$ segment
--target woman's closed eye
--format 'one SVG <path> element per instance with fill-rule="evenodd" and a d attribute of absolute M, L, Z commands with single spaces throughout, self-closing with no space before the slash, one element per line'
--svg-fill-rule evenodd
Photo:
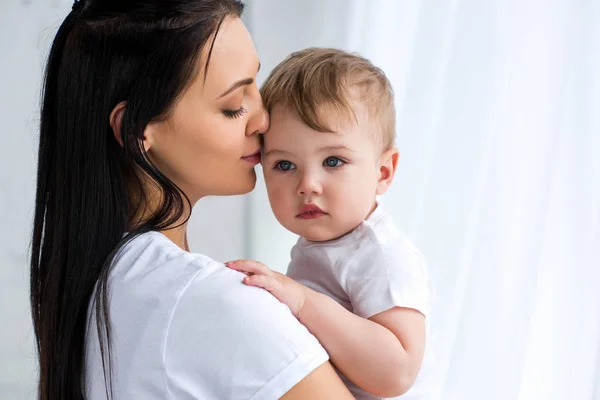
<path fill-rule="evenodd" d="M 227 118 L 235 119 L 243 115 L 247 112 L 247 109 L 243 107 L 239 107 L 241 108 L 233 110 L 229 109 L 223 109 L 222 112 Z"/>
<path fill-rule="evenodd" d="M 346 162 L 338 157 L 332 157 L 334 156 L 326 158 L 323 162 L 323 166 L 330 168 L 337 168 L 342 166 L 347 163 Z"/>

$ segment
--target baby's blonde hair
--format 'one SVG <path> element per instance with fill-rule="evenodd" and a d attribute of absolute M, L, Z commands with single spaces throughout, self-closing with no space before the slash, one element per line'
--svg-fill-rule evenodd
<path fill-rule="evenodd" d="M 305 124 L 312 129 L 323 132 L 334 132 L 331 126 L 327 125 L 323 114 L 332 109 L 348 120 L 357 122 L 356 112 L 350 104 L 357 100 L 367 111 L 368 120 L 377 128 L 376 140 L 381 140 L 382 151 L 394 147 L 395 133 L 395 112 L 393 91 L 390 83 L 383 71 L 361 56 L 333 48 L 308 48 L 303 50 L 293 53 L 276 66 L 261 87 L 261 94 L 267 111 L 271 112 L 276 105 L 280 105 L 296 112 Z"/>

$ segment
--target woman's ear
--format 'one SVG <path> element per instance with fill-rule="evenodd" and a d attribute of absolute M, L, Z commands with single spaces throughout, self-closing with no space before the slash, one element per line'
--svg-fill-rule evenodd
<path fill-rule="evenodd" d="M 392 183 L 396 170 L 399 157 L 399 151 L 395 148 L 387 150 L 381 155 L 380 159 L 379 176 L 376 189 L 376 194 L 379 195 L 384 194 Z"/>
<path fill-rule="evenodd" d="M 156 124 L 150 123 L 146 126 L 146 127 L 144 131 L 142 142 L 145 151 L 148 152 L 148 151 L 152 146 L 154 138 Z"/>
<path fill-rule="evenodd" d="M 115 138 L 119 144 L 123 147 L 122 132 L 121 133 L 123 115 L 127 106 L 127 102 L 123 101 L 116 105 L 111 112 L 109 119 L 109 122 L 113 132 Z M 150 123 L 144 132 L 143 145 L 146 152 L 150 149 L 152 140 L 152 131 Z"/>
<path fill-rule="evenodd" d="M 124 101 L 116 105 L 111 112 L 109 118 L 109 122 L 115 138 L 119 144 L 123 147 L 123 142 L 121 133 L 122 119 L 126 106 L 126 102 Z"/>

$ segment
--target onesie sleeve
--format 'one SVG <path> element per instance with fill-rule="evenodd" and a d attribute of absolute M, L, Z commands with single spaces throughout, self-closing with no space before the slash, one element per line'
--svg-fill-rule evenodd
<path fill-rule="evenodd" d="M 426 316 L 428 307 L 429 295 L 427 264 L 422 254 L 411 244 L 404 244 L 400 246 L 374 246 L 369 252 L 359 259 L 349 261 L 349 270 L 345 279 L 345 288 L 353 308 L 355 314 L 367 318 L 395 307 L 401 307 L 414 309 Z"/>

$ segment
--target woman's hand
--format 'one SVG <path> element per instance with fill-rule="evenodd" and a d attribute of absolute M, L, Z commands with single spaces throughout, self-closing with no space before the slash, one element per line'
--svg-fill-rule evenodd
<path fill-rule="evenodd" d="M 241 272 L 247 275 L 243 281 L 246 285 L 261 287 L 268 291 L 281 302 L 288 306 L 294 316 L 298 318 L 303 307 L 307 294 L 311 290 L 283 274 L 273 271 L 263 264 L 259 262 L 251 260 L 237 260 L 224 263 L 227 267 Z"/>

